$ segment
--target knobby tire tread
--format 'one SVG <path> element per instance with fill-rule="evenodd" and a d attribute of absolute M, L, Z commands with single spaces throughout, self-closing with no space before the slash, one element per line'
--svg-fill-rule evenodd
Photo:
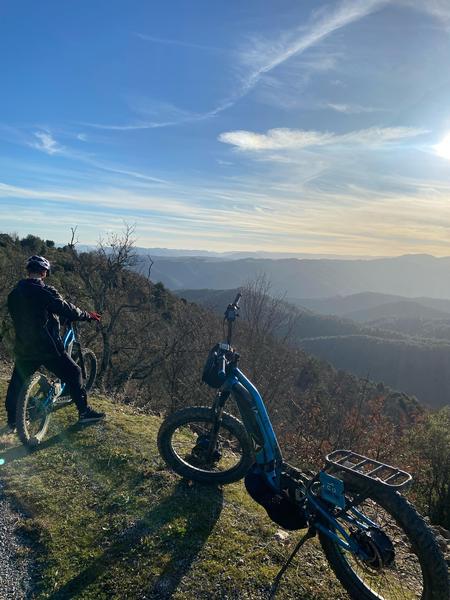
<path fill-rule="evenodd" d="M 379 490 L 375 488 L 370 491 L 369 497 L 390 514 L 408 537 L 421 565 L 423 580 L 423 589 L 421 600 L 450 600 L 448 566 L 430 528 L 422 517 L 408 500 L 398 492 L 387 490 Z M 353 600 L 379 600 L 377 596 L 367 589 L 342 556 L 342 550 L 330 538 L 319 532 L 320 542 L 327 559 L 335 574 Z M 353 486 L 353 490 L 358 489 Z"/>
<path fill-rule="evenodd" d="M 82 351 L 83 357 L 85 364 L 89 359 L 91 362 L 91 371 L 89 372 L 89 376 L 85 384 L 85 388 L 88 393 L 93 387 L 95 383 L 97 374 L 98 364 L 97 359 L 95 354 L 92 350 L 88 348 L 84 348 Z"/>
<path fill-rule="evenodd" d="M 16 413 L 16 425 L 19 438 L 22 444 L 30 448 L 35 447 L 41 443 L 42 439 L 45 435 L 49 425 L 51 412 L 48 414 L 43 426 L 37 434 L 41 437 L 31 436 L 27 433 L 26 417 L 26 413 L 29 397 L 30 389 L 44 376 L 41 374 L 35 374 L 28 379 L 24 384 L 21 391 L 17 402 Z"/>

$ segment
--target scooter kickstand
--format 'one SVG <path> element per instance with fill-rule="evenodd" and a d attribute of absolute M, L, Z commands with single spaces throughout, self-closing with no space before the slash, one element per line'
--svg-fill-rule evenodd
<path fill-rule="evenodd" d="M 316 532 L 314 528 L 310 527 L 304 536 L 300 540 L 297 544 L 289 557 L 278 573 L 271 587 L 269 598 L 269 600 L 273 600 L 277 591 L 280 581 L 283 575 L 291 563 L 296 554 L 297 554 L 305 542 L 316 536 Z"/>

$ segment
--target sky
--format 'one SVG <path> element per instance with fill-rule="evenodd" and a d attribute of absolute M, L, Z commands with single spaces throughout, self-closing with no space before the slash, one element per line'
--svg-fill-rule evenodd
<path fill-rule="evenodd" d="M 0 231 L 67 242 L 73 226 L 81 243 L 90 244 L 132 225 L 139 246 L 231 251 L 268 251 L 378 256 L 418 253 L 450 256 L 450 2 L 446 0 L 225 0 L 167 0 L 163 2 L 100 0 L 57 1 L 3 0 L 0 6 Z"/>

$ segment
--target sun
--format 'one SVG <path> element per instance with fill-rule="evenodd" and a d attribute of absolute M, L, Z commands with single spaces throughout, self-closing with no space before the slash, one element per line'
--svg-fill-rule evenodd
<path fill-rule="evenodd" d="M 437 155 L 443 158 L 450 160 L 450 133 L 447 133 L 440 143 L 435 146 L 434 148 Z"/>

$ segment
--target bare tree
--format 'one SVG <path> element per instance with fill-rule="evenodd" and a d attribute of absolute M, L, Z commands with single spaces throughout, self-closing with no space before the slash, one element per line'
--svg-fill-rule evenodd
<path fill-rule="evenodd" d="M 295 352 L 290 345 L 293 330 L 296 322 L 299 318 L 299 314 L 292 310 L 285 301 L 284 296 L 278 296 L 272 295 L 272 286 L 266 275 L 262 274 L 246 284 L 243 288 L 242 315 L 248 326 L 243 334 L 245 338 L 244 343 L 247 349 L 246 354 L 246 364 L 252 377 L 259 382 L 259 386 L 264 395 L 265 402 L 270 406 L 281 395 L 287 394 L 292 384 L 292 372 L 288 356 L 290 352 Z"/>
<path fill-rule="evenodd" d="M 124 232 L 120 235 L 111 233 L 106 242 L 101 239 L 95 252 L 85 253 L 77 253 L 76 248 L 75 235 L 76 229 L 72 228 L 72 238 L 69 247 L 79 276 L 84 284 L 88 296 L 95 310 L 102 314 L 102 321 L 97 325 L 97 329 L 101 336 L 102 342 L 102 351 L 98 379 L 99 383 L 104 384 L 107 373 L 111 365 L 113 349 L 112 341 L 122 316 L 128 313 L 141 310 L 149 301 L 151 294 L 150 282 L 144 287 L 141 280 L 137 283 L 137 275 L 130 270 L 136 263 L 136 254 L 134 248 L 134 230 L 132 226 L 126 225 Z"/>

